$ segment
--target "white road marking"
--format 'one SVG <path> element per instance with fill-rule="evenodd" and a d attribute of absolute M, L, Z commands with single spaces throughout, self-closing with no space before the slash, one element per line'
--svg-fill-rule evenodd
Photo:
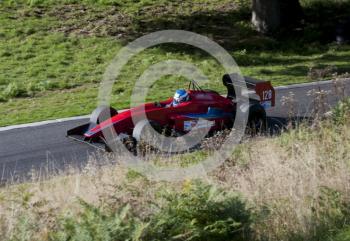
<path fill-rule="evenodd" d="M 80 116 L 64 118 L 43 121 L 31 123 L 22 124 L 14 125 L 10 126 L 0 127 L 0 132 L 2 131 L 6 131 L 14 129 L 31 127 L 35 127 L 50 124 L 54 123 L 67 122 L 65 121 L 79 120 L 83 119 L 90 118 L 90 115 L 83 115 L 85 116 Z"/>

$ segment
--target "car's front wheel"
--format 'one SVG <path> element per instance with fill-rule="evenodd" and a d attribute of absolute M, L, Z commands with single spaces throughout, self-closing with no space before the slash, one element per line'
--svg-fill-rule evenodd
<path fill-rule="evenodd" d="M 118 111 L 115 109 L 109 106 L 99 106 L 93 111 L 90 117 L 90 123 L 99 124 L 104 121 L 118 114 Z"/>

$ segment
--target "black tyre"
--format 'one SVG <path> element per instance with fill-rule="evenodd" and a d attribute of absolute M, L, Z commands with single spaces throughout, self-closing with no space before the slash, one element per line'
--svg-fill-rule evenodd
<path fill-rule="evenodd" d="M 99 124 L 104 121 L 108 119 L 113 116 L 118 114 L 118 111 L 113 108 L 109 106 L 98 106 L 92 113 L 90 119 L 90 123 Z"/>
<path fill-rule="evenodd" d="M 126 149 L 134 155 L 137 155 L 137 141 L 132 136 L 128 136 L 123 139 L 122 142 Z M 117 147 L 119 146 L 115 146 L 116 150 L 113 150 L 110 145 L 115 145 L 115 143 L 105 143 L 105 151 L 110 152 L 116 151 L 116 152 L 124 150 Z"/>
<path fill-rule="evenodd" d="M 256 136 L 257 135 L 266 133 L 267 129 L 267 121 L 265 109 L 259 104 L 253 104 L 252 106 L 251 104 L 249 111 L 249 115 L 247 127 L 247 133 L 252 136 Z"/>
<path fill-rule="evenodd" d="M 132 136 L 135 141 L 136 145 L 136 153 L 142 156 L 146 155 L 148 153 L 153 152 L 156 150 L 155 145 L 156 144 L 151 142 L 154 141 L 152 132 L 149 132 L 150 130 L 146 128 L 149 124 L 157 133 L 162 134 L 163 129 L 157 122 L 145 120 L 141 120 L 135 125 Z"/>

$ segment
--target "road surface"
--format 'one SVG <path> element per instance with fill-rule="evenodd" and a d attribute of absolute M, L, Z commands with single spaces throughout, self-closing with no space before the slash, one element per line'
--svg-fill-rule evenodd
<path fill-rule="evenodd" d="M 98 155 L 97 150 L 91 146 L 76 142 L 65 137 L 65 134 L 68 129 L 87 122 L 88 118 L 82 117 L 67 120 L 53 121 L 23 125 L 4 127 L 0 128 L 0 182 L 11 181 L 9 182 L 19 181 L 23 178 L 28 178 L 28 173 L 32 170 L 44 175 L 49 172 L 57 172 L 64 169 L 65 166 L 71 166 L 80 167 L 87 163 L 90 155 Z M 320 82 L 289 86 L 276 88 L 276 106 L 267 112 L 271 124 L 278 123 L 281 118 L 287 118 L 291 113 L 290 109 L 293 105 L 293 115 L 304 117 L 308 117 L 314 105 L 313 103 L 314 96 L 307 94 L 313 90 L 319 91 L 322 90 L 327 91 L 325 98 L 328 104 L 328 108 L 335 105 L 341 96 L 338 91 L 335 91 L 334 84 L 330 81 Z M 350 79 L 344 81 L 344 87 L 339 89 L 344 90 L 344 95 L 350 96 Z M 289 98 L 288 105 L 283 105 L 284 96 L 290 97 L 293 92 L 293 98 Z"/>

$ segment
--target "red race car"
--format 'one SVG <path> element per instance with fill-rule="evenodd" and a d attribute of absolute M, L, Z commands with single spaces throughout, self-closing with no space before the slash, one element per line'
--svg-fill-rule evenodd
<path fill-rule="evenodd" d="M 210 124 L 210 133 L 232 127 L 234 122 L 237 104 L 234 84 L 239 86 L 239 83 L 232 83 L 237 79 L 234 74 L 230 75 L 226 74 L 223 77 L 223 83 L 229 93 L 225 97 L 214 91 L 201 89 L 194 81 L 190 82 L 188 90 L 184 94 L 185 97 L 182 102 L 178 101 L 177 92 L 174 97 L 161 102 L 147 103 L 119 113 L 111 107 L 102 106 L 97 108 L 91 115 L 90 122 L 67 131 L 67 136 L 76 140 L 81 141 L 109 151 L 107 140 L 104 136 L 103 130 L 112 126 L 120 139 L 131 141 L 136 144 L 139 133 L 135 133 L 137 128 L 138 122 L 134 123 L 136 119 L 143 120 L 137 116 L 145 113 L 148 120 L 152 127 L 163 134 L 176 132 L 179 135 L 184 134 L 192 130 L 193 127 L 200 126 L 199 122 L 204 119 Z M 266 116 L 265 109 L 275 105 L 275 90 L 269 81 L 259 81 L 251 78 L 245 77 L 246 85 L 249 91 L 249 110 L 248 127 L 253 128 L 258 131 L 266 127 Z M 105 115 L 111 117 L 106 119 Z"/>

